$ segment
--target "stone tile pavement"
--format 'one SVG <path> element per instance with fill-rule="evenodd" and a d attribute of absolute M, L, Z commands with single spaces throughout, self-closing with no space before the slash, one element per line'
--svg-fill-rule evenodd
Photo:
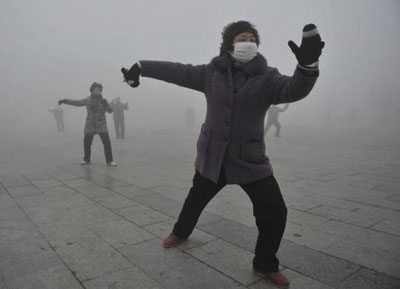
<path fill-rule="evenodd" d="M 207 207 L 189 241 L 173 249 L 163 249 L 160 242 L 171 230 L 190 186 L 193 175 L 194 144 L 197 133 L 193 131 L 147 131 L 138 129 L 128 131 L 128 139 L 121 141 L 113 140 L 114 156 L 119 165 L 116 169 L 105 166 L 100 141 L 96 138 L 93 147 L 93 163 L 89 166 L 79 166 L 81 145 L 80 135 L 68 132 L 63 135 L 47 134 L 26 139 L 22 138 L 4 143 L 0 149 L 0 289 L 64 289 L 87 288 L 92 289 L 203 288 L 277 288 L 261 276 L 252 272 L 251 265 L 257 233 L 250 202 L 238 186 L 227 186 Z M 313 289 L 400 289 L 400 162 L 399 141 L 395 136 L 366 143 L 363 139 L 344 144 L 333 137 L 302 138 L 301 134 L 288 131 L 282 139 L 267 139 L 268 151 L 289 210 L 288 223 L 279 253 L 283 269 L 291 280 L 290 288 Z"/>

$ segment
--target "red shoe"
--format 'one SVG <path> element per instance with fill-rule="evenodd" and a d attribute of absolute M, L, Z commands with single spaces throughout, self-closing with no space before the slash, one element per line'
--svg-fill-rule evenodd
<path fill-rule="evenodd" d="M 266 272 L 261 270 L 257 270 L 257 269 L 253 267 L 254 271 L 264 275 L 265 276 L 271 281 L 275 284 L 283 288 L 287 288 L 289 285 L 289 281 L 285 275 L 280 271 L 272 272 Z"/>
<path fill-rule="evenodd" d="M 186 241 L 188 239 L 184 238 L 180 238 L 178 237 L 173 233 L 171 233 L 168 237 L 164 239 L 163 243 L 163 247 L 165 248 L 169 248 L 174 247 Z"/>

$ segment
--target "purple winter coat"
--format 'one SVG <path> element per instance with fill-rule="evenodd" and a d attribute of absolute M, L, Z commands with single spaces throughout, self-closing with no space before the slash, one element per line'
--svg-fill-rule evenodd
<path fill-rule="evenodd" d="M 265 153 L 264 132 L 264 121 L 267 110 L 271 104 L 289 103 L 297 101 L 308 95 L 315 83 L 318 76 L 318 72 L 311 74 L 305 73 L 297 67 L 292 77 L 281 75 L 276 68 L 269 67 L 264 57 L 259 53 L 253 60 L 245 64 L 233 75 L 232 62 L 229 56 L 223 55 L 214 58 L 209 64 L 199 65 L 184 64 L 161 61 L 141 61 L 142 76 L 162 80 L 205 93 L 207 105 L 206 119 L 202 126 L 197 143 L 197 154 L 195 166 L 201 175 L 216 183 L 218 181 L 221 169 L 224 169 L 227 184 L 243 184 L 253 182 L 273 174 L 272 168 L 269 160 Z"/>

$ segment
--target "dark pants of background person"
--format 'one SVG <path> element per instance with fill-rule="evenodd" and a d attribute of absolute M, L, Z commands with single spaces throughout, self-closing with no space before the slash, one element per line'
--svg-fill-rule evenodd
<path fill-rule="evenodd" d="M 274 125 L 276 127 L 276 131 L 275 136 L 280 136 L 281 124 L 277 121 L 270 121 L 272 122 L 267 121 L 267 123 L 266 127 L 264 131 L 265 136 L 266 135 L 271 126 Z"/>
<path fill-rule="evenodd" d="M 279 270 L 279 261 L 276 255 L 285 229 L 287 213 L 287 208 L 283 199 L 281 192 L 274 176 L 270 176 L 254 182 L 240 185 L 250 198 L 253 205 L 253 213 L 255 217 L 259 234 L 257 239 L 253 264 L 257 269 L 269 272 L 275 272 Z M 202 211 L 208 203 L 226 184 L 225 177 L 223 173 L 217 184 L 202 176 L 196 171 L 193 181 L 193 185 L 185 201 L 177 222 L 175 224 L 173 231 L 175 235 L 181 238 L 187 238 L 192 232 L 199 218 Z"/>
<path fill-rule="evenodd" d="M 118 121 L 114 120 L 114 123 L 116 135 L 117 139 L 122 138 L 122 140 L 125 136 L 124 137 L 125 131 L 125 125 L 123 119 L 122 121 L 120 120 Z"/>
<path fill-rule="evenodd" d="M 99 135 L 103 144 L 106 161 L 108 163 L 112 162 L 113 161 L 112 150 L 110 139 L 108 132 L 104 132 L 106 133 L 99 133 Z M 94 136 L 94 134 L 85 134 L 84 139 L 84 152 L 85 154 L 84 159 L 86 162 L 90 162 L 91 158 L 91 147 Z"/>

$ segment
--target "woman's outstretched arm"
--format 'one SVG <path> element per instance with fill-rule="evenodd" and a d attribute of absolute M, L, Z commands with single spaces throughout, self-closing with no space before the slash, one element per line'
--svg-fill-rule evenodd
<path fill-rule="evenodd" d="M 207 73 L 207 65 L 199 65 L 183 64 L 174 62 L 142 60 L 134 65 L 130 70 L 122 69 L 126 81 L 133 87 L 139 86 L 139 75 L 164 81 L 202 92 L 204 92 L 205 80 Z M 133 84 L 129 83 L 133 80 Z"/>
<path fill-rule="evenodd" d="M 58 104 L 66 104 L 74 106 L 85 106 L 87 103 L 88 102 L 88 98 L 84 98 L 84 99 L 77 100 L 67 99 L 63 99 L 58 101 Z"/>

